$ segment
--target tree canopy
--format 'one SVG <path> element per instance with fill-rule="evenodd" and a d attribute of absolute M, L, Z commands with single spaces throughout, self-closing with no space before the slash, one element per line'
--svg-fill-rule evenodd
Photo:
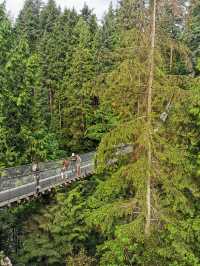
<path fill-rule="evenodd" d="M 8 253 L 15 265 L 85 265 L 116 266 L 137 265 L 196 266 L 200 265 L 199 234 L 200 212 L 199 203 L 200 145 L 199 135 L 200 125 L 200 27 L 200 5 L 199 1 L 168 1 L 153 1 L 120 0 L 116 9 L 111 3 L 100 24 L 94 12 L 85 4 L 79 13 L 73 9 L 61 10 L 54 0 L 50 0 L 45 4 L 37 0 L 27 0 L 15 23 L 12 24 L 5 10 L 5 4 L 0 4 L 0 168 L 30 163 L 35 159 L 43 161 L 66 157 L 72 152 L 81 153 L 87 151 L 97 150 L 95 161 L 96 169 L 94 176 L 76 183 L 70 187 L 56 190 L 54 194 L 40 198 L 33 202 L 0 213 L 0 249 Z M 120 152 L 127 146 L 131 149 L 129 153 Z"/>

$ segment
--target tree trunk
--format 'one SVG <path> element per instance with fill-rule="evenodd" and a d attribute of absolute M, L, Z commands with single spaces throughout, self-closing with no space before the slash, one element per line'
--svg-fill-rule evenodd
<path fill-rule="evenodd" d="M 170 72 L 171 74 L 173 63 L 173 45 L 171 42 L 170 49 Z"/>
<path fill-rule="evenodd" d="M 140 115 L 140 97 L 141 97 L 139 93 L 138 95 L 137 108 L 137 112 L 139 118 Z M 141 90 L 141 77 L 139 73 L 139 90 Z"/>
<path fill-rule="evenodd" d="M 49 90 L 49 107 L 51 118 L 51 123 L 53 119 L 53 95 L 51 87 Z"/>
<path fill-rule="evenodd" d="M 152 91 L 154 76 L 154 59 L 155 45 L 156 25 L 156 8 L 157 4 L 156 0 L 154 0 L 153 3 L 152 21 L 151 32 L 151 39 L 150 56 L 149 60 L 150 60 L 149 78 L 148 82 L 147 95 L 148 98 L 147 103 L 147 117 L 148 135 L 148 145 L 147 149 L 148 161 L 148 167 L 147 182 L 146 203 L 146 215 L 145 234 L 148 236 L 150 234 L 151 214 L 151 184 L 152 164 L 152 157 L 151 136 L 151 129 L 152 123 L 151 119 L 152 105 Z"/>
<path fill-rule="evenodd" d="M 61 107 L 61 103 L 59 98 L 58 103 L 59 107 L 58 105 L 59 109 L 59 119 L 60 131 L 62 128 L 62 120 Z M 60 96 L 59 97 L 60 99 Z"/>

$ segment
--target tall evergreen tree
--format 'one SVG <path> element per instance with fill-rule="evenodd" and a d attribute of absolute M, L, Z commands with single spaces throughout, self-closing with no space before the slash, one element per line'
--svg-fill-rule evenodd
<path fill-rule="evenodd" d="M 12 30 L 11 23 L 6 13 L 5 4 L 3 3 L 4 4 L 0 4 L 0 63 L 1 67 L 0 71 L 3 70 L 8 58 L 9 52 L 12 46 L 13 40 L 14 39 L 12 33 L 13 33 Z"/>
<path fill-rule="evenodd" d="M 4 161 L 11 164 L 22 163 L 28 163 L 36 156 L 43 160 L 48 158 L 49 153 L 55 154 L 57 150 L 55 147 L 49 148 L 55 144 L 51 139 L 45 147 L 44 143 L 49 139 L 49 135 L 43 130 L 45 129 L 41 112 L 41 101 L 37 95 L 40 94 L 40 81 L 39 68 L 37 56 L 30 56 L 30 51 L 27 43 L 25 39 L 21 39 L 20 43 L 11 51 L 8 61 L 5 67 L 4 80 L 4 84 L 3 82 L 4 89 L 2 93 L 3 101 L 2 110 L 3 118 L 2 122 L 3 126 L 6 131 L 6 148 L 4 156 Z"/>
<path fill-rule="evenodd" d="M 136 27 L 142 31 L 143 29 L 144 31 L 145 17 L 145 1 L 143 0 L 120 0 L 119 3 L 119 7 L 118 11 L 119 15 L 119 21 L 122 26 L 127 30 L 132 28 L 136 26 Z"/>
<path fill-rule="evenodd" d="M 83 19 L 88 25 L 91 33 L 90 37 L 93 38 L 94 38 L 96 33 L 98 29 L 97 18 L 95 14 L 94 15 L 92 8 L 91 10 L 85 2 L 84 5 L 81 11 L 81 14 L 80 14 Z"/>
<path fill-rule="evenodd" d="M 192 52 L 192 54 L 195 70 L 196 68 L 197 73 L 199 73 L 199 69 L 200 61 L 199 63 L 200 53 L 200 46 L 199 42 L 200 38 L 200 30 L 199 26 L 200 22 L 200 5 L 199 1 L 192 1 L 191 4 L 189 12 L 188 21 L 188 27 L 186 36 L 187 42 Z"/>
<path fill-rule="evenodd" d="M 20 157 L 22 157 L 25 152 L 26 146 L 23 139 L 21 135 L 21 131 L 24 125 L 28 125 L 30 121 L 31 99 L 31 91 L 27 90 L 24 74 L 25 73 L 29 55 L 29 50 L 27 42 L 25 40 L 21 40 L 17 47 L 13 48 L 11 52 L 7 63 L 5 67 L 4 79 L 3 102 L 3 123 L 6 130 L 6 143 L 8 148 L 5 156 L 5 160 L 13 163 L 20 162 Z"/>
<path fill-rule="evenodd" d="M 102 35 L 102 46 L 107 49 L 112 50 L 116 45 L 119 41 L 117 26 L 117 18 L 115 14 L 115 10 L 113 9 L 112 2 L 109 7 L 108 11 L 105 15 L 103 20 Z"/>
<path fill-rule="evenodd" d="M 5 102 L 5 97 L 4 99 L 3 94 L 5 91 L 5 68 L 9 55 L 9 53 L 11 49 L 13 44 L 13 40 L 11 24 L 6 14 L 5 8 L 5 4 L 0 4 L 0 82 L 1 86 L 0 95 L 0 165 L 7 165 L 7 163 L 5 159 L 4 160 L 4 155 L 7 149 L 8 149 L 6 141 L 6 134 L 7 134 L 5 125 L 4 124 L 4 117 L 3 110 Z"/>
<path fill-rule="evenodd" d="M 24 6 L 17 19 L 15 26 L 17 32 L 17 36 L 20 38 L 22 35 L 27 38 L 28 42 L 29 45 L 31 49 L 35 49 L 36 44 L 37 45 L 39 38 L 41 34 L 40 23 L 40 13 L 42 5 L 42 1 L 40 0 L 26 0 L 24 4 Z"/>
<path fill-rule="evenodd" d="M 186 216 L 192 211 L 191 218 L 195 211 L 195 205 L 191 211 L 190 206 L 193 200 L 185 194 L 185 189 L 189 191 L 194 199 L 198 189 L 195 182 L 192 178 L 191 163 L 188 159 L 189 153 L 181 134 L 175 129 L 181 126 L 174 116 L 170 117 L 166 125 L 158 122 L 163 120 L 162 110 L 166 104 L 172 105 L 170 99 L 174 92 L 178 94 L 177 85 L 174 79 L 168 79 L 164 71 L 165 67 L 159 64 L 162 54 L 158 54 L 158 47 L 153 45 L 155 40 L 152 39 L 151 57 L 147 56 L 149 52 L 145 36 L 138 32 L 136 24 L 136 29 L 129 30 L 129 40 L 126 36 L 126 48 L 131 48 L 124 50 L 124 59 L 107 77 L 106 88 L 104 98 L 110 102 L 122 119 L 119 126 L 108 134 L 101 142 L 97 156 L 97 163 L 100 174 L 105 173 L 107 179 L 100 184 L 91 200 L 92 211 L 89 216 L 88 223 L 100 230 L 103 236 L 110 238 L 99 247 L 100 265 L 127 265 L 131 264 L 146 265 L 159 263 L 158 257 L 151 257 L 151 246 L 157 253 L 156 245 L 159 241 L 157 232 L 160 232 L 159 224 L 165 228 L 170 227 L 170 222 L 172 218 L 177 221 L 184 221 Z M 145 93 L 146 86 L 148 90 L 149 107 L 148 112 L 137 101 L 139 95 Z M 126 143 L 132 143 L 133 155 L 126 155 L 119 152 L 119 148 Z M 190 253 L 196 263 L 198 259 L 189 248 L 185 261 L 190 261 Z M 179 116 L 183 111 L 179 102 L 173 108 Z M 153 27 L 154 33 L 150 36 L 155 37 L 155 4 L 154 5 Z M 185 152 L 180 159 L 176 159 L 183 147 Z M 151 109 L 151 88 L 154 90 Z M 176 135 L 176 146 L 173 138 L 174 132 Z M 156 62 L 154 71 L 152 60 Z M 144 67 L 151 65 L 150 71 Z M 142 97 L 145 105 L 146 105 L 146 98 Z M 179 88 L 183 96 L 185 92 Z M 173 190 L 170 182 L 174 183 Z M 149 58 L 151 58 L 151 64 L 148 62 Z M 140 52 L 136 48 L 140 46 Z M 140 45 L 137 44 L 140 39 Z M 151 259 L 147 260 L 149 255 Z M 149 77 L 146 73 L 150 73 Z M 149 81 L 145 87 L 147 80 Z M 147 113 L 148 119 L 146 123 Z"/>
<path fill-rule="evenodd" d="M 85 3 L 87 2 L 85 2 L 83 7 L 81 11 L 81 15 L 85 22 L 87 22 L 89 24 L 91 17 L 93 13 L 92 9 L 90 9 L 88 5 Z"/>
<path fill-rule="evenodd" d="M 64 112 L 64 121 L 66 132 L 68 141 L 67 145 L 73 150 L 81 150 L 82 145 L 84 145 L 84 136 L 86 128 L 86 117 L 90 107 L 90 98 L 86 91 L 87 91 L 88 83 L 93 77 L 94 73 L 94 65 L 92 51 L 92 41 L 90 29 L 88 24 L 81 18 L 80 18 L 74 30 L 74 35 L 76 39 L 76 45 L 72 56 L 71 65 L 69 70 L 66 74 L 64 85 L 66 93 L 65 92 L 66 102 Z M 86 147 L 91 144 L 87 143 Z"/>
<path fill-rule="evenodd" d="M 30 265 L 37 263 L 41 265 L 45 263 L 49 265 L 65 265 L 66 259 L 69 255 L 68 262 L 69 262 L 73 259 L 69 257 L 76 257 L 80 250 L 83 249 L 88 240 L 88 236 L 87 225 L 84 220 L 84 208 L 87 203 L 82 196 L 88 194 L 93 188 L 93 184 L 89 182 L 85 182 L 72 189 L 69 189 L 69 197 L 66 198 L 64 193 L 58 193 L 55 199 L 56 204 L 43 209 L 37 216 L 32 217 L 33 221 L 29 220 L 27 222 L 27 226 L 34 223 L 34 227 L 31 226 L 29 232 L 29 237 L 24 241 L 23 252 L 24 256 L 19 259 L 20 262 Z M 67 219 L 63 218 L 67 216 Z"/>
<path fill-rule="evenodd" d="M 200 165 L 199 159 L 200 149 L 199 137 L 200 113 L 199 79 L 188 75 L 188 50 L 182 40 L 182 32 L 185 27 L 185 14 L 189 17 L 186 38 L 192 52 L 197 77 L 199 72 L 199 46 L 198 37 L 199 1 L 193 1 L 190 12 L 185 12 L 185 0 L 157 1 L 120 0 L 116 11 L 111 5 L 103 20 L 102 26 L 98 24 L 95 14 L 85 4 L 79 16 L 74 9 L 61 11 L 54 0 L 50 0 L 40 9 L 40 0 L 27 0 L 17 21 L 15 35 L 6 13 L 4 4 L 0 6 L 0 165 L 12 165 L 30 162 L 34 157 L 38 160 L 54 159 L 61 156 L 60 147 L 64 148 L 68 153 L 93 149 L 101 141 L 95 160 L 99 175 L 80 182 L 52 198 L 50 206 L 37 206 L 37 215 L 33 214 L 25 221 L 26 227 L 18 225 L 22 216 L 27 217 L 27 210 L 21 215 L 15 209 L 12 217 L 1 213 L 0 230 L 1 237 L 0 249 L 10 249 L 11 254 L 15 253 L 14 249 L 18 247 L 10 237 L 10 232 L 24 230 L 23 244 L 18 253 L 13 256 L 17 257 L 16 265 L 83 265 L 163 265 L 200 265 L 199 232 L 200 217 L 198 180 Z M 33 211 L 28 204 L 29 213 Z M 8 225 L 3 222 L 8 220 Z"/>
<path fill-rule="evenodd" d="M 43 108 L 46 115 L 45 119 L 46 121 L 46 125 L 51 128 L 52 131 L 58 133 L 59 137 L 62 138 L 61 130 L 63 123 L 63 104 L 64 106 L 63 97 L 62 82 L 66 71 L 68 71 L 70 67 L 70 63 L 72 55 L 72 47 L 74 43 L 73 31 L 76 21 L 76 13 L 73 11 L 65 10 L 64 14 L 58 17 L 53 27 L 51 32 L 45 32 L 41 41 L 39 48 L 39 53 L 41 57 L 42 78 L 44 103 Z"/>
<path fill-rule="evenodd" d="M 42 32 L 52 32 L 53 29 L 56 23 L 57 19 L 60 14 L 60 11 L 56 4 L 57 3 L 53 0 L 48 0 L 47 4 L 44 6 L 41 12 L 40 19 L 40 25 Z"/>
<path fill-rule="evenodd" d="M 186 8 L 186 1 L 181 0 L 179 1 L 163 1 L 158 4 L 158 14 L 157 18 L 158 22 L 158 31 L 163 35 L 159 44 L 169 63 L 168 71 L 172 74 L 185 74 L 191 71 L 191 61 L 189 58 L 189 53 L 188 49 L 182 41 L 183 37 L 183 30 L 185 29 L 187 9 Z"/>

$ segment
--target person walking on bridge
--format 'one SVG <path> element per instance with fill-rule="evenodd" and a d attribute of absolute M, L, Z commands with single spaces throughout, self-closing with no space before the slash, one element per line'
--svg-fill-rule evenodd
<path fill-rule="evenodd" d="M 78 177 L 80 177 L 81 173 L 81 157 L 77 154 L 76 156 L 75 153 L 72 153 L 71 160 L 71 164 L 72 174 Z"/>
<path fill-rule="evenodd" d="M 81 161 L 82 161 L 80 156 L 77 154 L 76 157 L 76 176 L 79 177 L 81 176 Z"/>
<path fill-rule="evenodd" d="M 40 183 L 39 185 L 40 181 L 39 168 L 38 162 L 34 161 L 32 166 L 32 170 L 34 178 L 36 182 L 36 192 L 39 193 L 40 187 Z"/>
<path fill-rule="evenodd" d="M 70 163 L 69 164 L 69 160 L 65 159 L 64 158 L 63 165 L 63 166 L 61 170 L 61 177 L 63 180 L 65 176 L 65 172 L 66 172 L 68 168 Z"/>
<path fill-rule="evenodd" d="M 72 153 L 72 155 L 70 159 L 71 170 L 73 175 L 75 175 L 76 171 L 76 161 L 77 159 L 75 153 Z"/>

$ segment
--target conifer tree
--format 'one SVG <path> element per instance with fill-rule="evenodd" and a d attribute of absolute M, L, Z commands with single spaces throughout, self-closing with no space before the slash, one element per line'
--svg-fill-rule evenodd
<path fill-rule="evenodd" d="M 27 163 L 34 159 L 41 160 L 55 159 L 62 156 L 60 148 L 65 149 L 66 153 L 93 150 L 100 141 L 95 160 L 98 175 L 77 183 L 68 188 L 34 202 L 37 214 L 29 206 L 20 215 L 15 208 L 11 216 L 1 212 L 0 223 L 0 249 L 8 249 L 16 265 L 83 265 L 152 265 L 200 265 L 199 232 L 200 217 L 199 198 L 199 187 L 200 151 L 199 134 L 200 116 L 199 47 L 198 36 L 199 2 L 194 0 L 188 14 L 186 10 L 186 0 L 158 1 L 121 0 L 116 10 L 111 5 L 100 26 L 97 22 L 96 16 L 85 3 L 79 16 L 74 9 L 61 11 L 54 0 L 50 0 L 42 8 L 40 0 L 27 0 L 14 28 L 6 15 L 4 4 L 0 7 L 0 165 L 6 166 Z M 19 247 L 10 238 L 10 232 L 17 231 L 23 230 L 23 245 Z M 188 47 L 192 51 L 196 77 L 189 76 L 190 68 Z M 188 49 L 183 42 L 181 33 L 185 28 L 185 15 L 189 16 L 185 37 Z M 25 221 L 25 226 L 19 223 L 19 217 Z M 26 222 L 24 217 L 31 213 Z M 18 247 L 21 252 L 14 252 Z"/>
<path fill-rule="evenodd" d="M 87 2 L 85 2 L 83 7 L 81 11 L 81 15 L 84 21 L 88 23 L 88 25 L 91 19 L 92 13 L 93 13 L 91 9 L 90 9 L 86 3 Z"/>
<path fill-rule="evenodd" d="M 30 119 L 29 125 L 27 125 L 22 128 L 22 136 L 26 144 L 26 148 L 25 155 L 21 158 L 25 157 L 26 161 L 30 162 L 34 160 L 41 161 L 57 159 L 60 154 L 59 151 L 59 144 L 57 139 L 55 135 L 48 131 L 48 129 L 45 123 L 45 117 L 42 112 L 42 107 L 44 103 L 42 103 L 42 99 L 41 76 L 40 65 L 39 67 L 40 62 L 39 58 L 36 54 L 32 54 L 34 55 L 30 56 L 27 62 L 26 72 L 24 73 L 25 77 L 25 82 L 27 89 L 31 92 L 32 101 L 31 106 L 31 110 L 29 111 Z"/>
<path fill-rule="evenodd" d="M 53 114 L 54 96 L 57 86 L 58 86 L 57 81 L 58 81 L 60 76 L 59 69 L 60 64 L 59 60 L 61 60 L 59 43 L 57 42 L 59 37 L 58 32 L 54 31 L 57 22 L 55 20 L 52 24 L 48 22 L 47 22 L 49 30 L 51 27 L 51 31 L 45 31 L 41 40 L 39 47 L 39 52 L 41 60 L 42 79 L 43 89 L 44 90 L 43 94 L 45 98 L 44 100 L 46 103 L 43 107 L 46 114 L 46 119 L 47 125 L 54 126 L 52 125 L 53 121 Z"/>
<path fill-rule="evenodd" d="M 102 35 L 102 44 L 103 48 L 105 48 L 111 50 L 115 47 L 118 42 L 118 36 L 117 25 L 117 21 L 114 9 L 113 10 L 112 2 L 109 7 L 108 11 L 105 15 L 103 20 Z"/>
<path fill-rule="evenodd" d="M 4 113 L 3 115 L 4 101 L 3 93 L 5 90 L 5 66 L 7 62 L 9 54 L 10 51 L 12 47 L 13 41 L 12 31 L 11 24 L 6 14 L 5 8 L 5 4 L 0 4 L 0 82 L 1 86 L 0 95 L 0 165 L 7 165 L 7 163 L 5 159 L 4 160 L 4 155 L 6 151 L 8 148 L 6 142 L 6 128 L 4 124 Z"/>
<path fill-rule="evenodd" d="M 37 263 L 41 264 L 45 262 L 49 265 L 65 265 L 66 258 L 68 262 L 67 265 L 73 260 L 69 257 L 74 257 L 78 260 L 79 253 L 80 249 L 83 249 L 89 238 L 86 224 L 84 218 L 84 208 L 88 202 L 84 199 L 84 195 L 88 194 L 93 188 L 93 184 L 87 181 L 71 189 L 70 190 L 67 198 L 64 193 L 59 193 L 56 195 L 55 202 L 52 206 L 48 206 L 40 210 L 41 211 L 37 216 L 31 217 L 32 218 L 26 222 L 27 226 L 34 223 L 34 227 L 30 226 L 29 237 L 25 240 L 23 248 L 24 255 L 19 262 L 31 265 L 31 263 Z"/>
<path fill-rule="evenodd" d="M 106 80 L 107 88 L 103 97 L 115 107 L 115 112 L 119 113 L 121 120 L 119 126 L 104 137 L 100 145 L 97 157 L 97 164 L 100 173 L 105 173 L 107 179 L 100 184 L 92 198 L 90 205 L 93 209 L 88 218 L 88 223 L 99 228 L 103 236 L 108 237 L 109 240 L 104 242 L 99 248 L 99 254 L 101 258 L 100 265 L 123 265 L 134 263 L 138 265 L 149 265 L 148 257 L 150 253 L 141 251 L 151 249 L 151 244 L 156 250 L 157 233 L 161 227 L 167 228 L 172 218 L 183 221 L 190 210 L 191 199 L 184 193 L 185 189 L 191 192 L 194 198 L 197 191 L 197 187 L 191 175 L 191 163 L 188 159 L 189 155 L 182 136 L 175 131 L 180 125 L 174 116 L 162 124 L 163 118 L 162 113 L 166 105 L 170 106 L 173 93 L 178 93 L 177 88 L 178 84 L 174 83 L 175 79 L 168 80 L 165 72 L 161 70 L 165 66 L 160 65 L 162 54 L 158 54 L 158 46 L 154 47 L 155 35 L 152 34 L 151 56 L 148 61 L 148 44 L 144 35 L 139 32 L 141 45 L 138 44 L 137 28 L 134 33 L 134 41 L 130 42 L 131 38 L 126 38 L 126 45 L 131 45 L 130 51 L 137 51 L 134 55 L 128 56 L 127 48 L 124 58 L 117 68 L 110 73 Z M 148 112 L 140 105 L 138 114 L 137 98 L 141 93 L 145 93 L 145 88 L 148 88 Z M 132 155 L 126 155 L 120 152 L 120 147 L 128 143 L 132 145 L 133 149 Z M 181 115 L 182 109 L 179 103 L 173 105 L 177 113 Z M 152 28 L 155 34 L 155 4 Z M 182 159 L 176 159 L 183 148 Z M 144 66 L 150 64 L 151 68 L 144 70 Z M 149 80 L 148 86 L 144 88 L 144 84 Z M 149 239 L 145 240 L 144 230 Z M 153 60 L 155 60 L 155 70 L 153 70 Z M 176 133 L 176 146 L 173 138 Z M 142 260 L 140 251 L 145 256 Z M 140 47 L 140 54 L 136 47 Z M 152 89 L 154 93 L 151 99 Z M 184 93 L 179 87 L 180 93 Z M 195 206 L 191 212 L 195 212 Z M 155 258 L 154 264 L 158 263 Z M 150 77 L 145 73 L 150 73 Z M 130 99 L 135 99 L 135 103 Z"/>
<path fill-rule="evenodd" d="M 200 31 L 199 27 L 200 19 L 200 5 L 199 1 L 192 1 L 191 4 L 189 12 L 188 21 L 188 26 L 186 34 L 186 38 L 188 45 L 190 48 L 192 52 L 192 56 L 194 65 L 197 72 L 198 74 L 199 72 L 199 68 L 200 62 L 199 64 L 200 52 L 200 43 L 199 45 Z"/>
<path fill-rule="evenodd" d="M 46 116 L 46 126 L 50 128 L 52 132 L 55 132 L 60 139 L 60 144 L 63 145 L 62 133 L 63 127 L 63 119 L 64 113 L 63 109 L 65 104 L 64 100 L 65 98 L 64 93 L 62 86 L 64 76 L 67 71 L 69 71 L 73 52 L 74 39 L 73 28 L 75 26 L 77 18 L 77 14 L 73 11 L 65 10 L 64 14 L 58 17 L 53 28 L 51 32 L 45 32 L 41 41 L 39 48 L 39 52 L 41 59 L 42 74 L 43 94 L 44 103 L 43 107 L 42 107 Z"/>
<path fill-rule="evenodd" d="M 143 31 L 145 20 L 144 14 L 145 10 L 145 1 L 143 0 L 120 0 L 119 3 L 119 7 L 118 11 L 119 15 L 119 23 L 127 30 L 132 28 L 136 26 L 138 28 Z"/>
<path fill-rule="evenodd" d="M 189 53 L 188 49 L 182 41 L 183 35 L 183 30 L 185 27 L 187 14 L 186 1 L 162 1 L 158 3 L 157 21 L 158 19 L 158 30 L 163 36 L 158 41 L 163 40 L 159 44 L 163 52 L 166 56 L 166 60 L 170 63 L 168 69 L 171 74 L 179 74 L 183 75 L 191 71 L 191 61 L 189 58 Z"/>
<path fill-rule="evenodd" d="M 9 149 L 13 151 L 11 154 L 6 154 L 5 157 L 6 161 L 14 163 L 14 161 L 20 161 L 20 157 L 25 153 L 26 146 L 23 139 L 21 135 L 22 131 L 23 125 L 30 123 L 30 117 L 31 101 L 30 103 L 31 96 L 31 92 L 26 89 L 25 83 L 25 79 L 24 74 L 26 71 L 26 65 L 28 60 L 29 54 L 29 49 L 26 40 L 21 40 L 18 46 L 15 47 L 11 52 L 7 63 L 5 67 L 4 78 L 3 83 L 4 87 L 3 94 L 3 108 L 2 106 L 3 116 L 4 120 L 3 121 L 4 126 L 7 132 L 6 137 L 6 142 L 8 149 L 8 153 L 9 153 Z"/>
<path fill-rule="evenodd" d="M 74 35 L 76 39 L 76 46 L 74 47 L 73 54 L 71 60 L 70 69 L 67 71 L 64 83 L 66 104 L 64 111 L 64 125 L 66 137 L 69 141 L 67 145 L 74 150 L 81 150 L 82 145 L 84 145 L 84 136 L 86 129 L 86 119 L 87 115 L 90 111 L 90 97 L 87 92 L 88 82 L 93 78 L 94 72 L 94 64 L 92 52 L 92 41 L 90 29 L 88 24 L 81 17 L 74 29 Z M 86 147 L 90 145 L 89 141 Z"/>
<path fill-rule="evenodd" d="M 31 49 L 35 49 L 41 34 L 40 23 L 40 13 L 42 5 L 42 1 L 38 0 L 26 0 L 24 4 L 24 6 L 17 19 L 15 26 L 17 32 L 17 36 L 20 38 L 21 36 L 25 36 L 28 41 L 29 46 Z"/>
<path fill-rule="evenodd" d="M 119 47 L 120 31 L 117 27 L 117 18 L 116 13 L 111 4 L 110 4 L 108 12 L 105 15 L 102 22 L 102 27 L 100 27 L 96 33 L 93 43 L 93 54 L 95 66 L 95 79 L 92 79 L 90 92 L 91 96 L 91 102 L 92 108 L 90 111 L 88 118 L 86 135 L 91 139 L 97 143 L 101 140 L 102 136 L 117 124 L 118 117 L 114 115 L 109 105 L 104 104 L 101 98 L 102 92 L 106 88 L 106 84 L 104 84 L 104 79 L 107 74 L 114 68 L 117 63 L 116 57 L 112 54 L 113 50 Z"/>
<path fill-rule="evenodd" d="M 14 163 L 19 162 L 23 162 L 23 156 L 26 151 L 26 145 L 22 136 L 23 126 L 27 125 L 28 126 L 30 122 L 31 112 L 31 93 L 33 92 L 26 87 L 26 82 L 24 74 L 26 71 L 29 55 L 29 50 L 28 45 L 25 39 L 22 39 L 18 45 L 19 46 L 14 47 L 10 53 L 8 61 L 5 67 L 4 77 L 4 81 L 3 85 L 4 89 L 2 93 L 3 95 L 3 105 L 2 107 L 3 119 L 2 123 L 6 131 L 6 139 L 7 151 L 5 155 L 5 161 Z"/>
<path fill-rule="evenodd" d="M 57 6 L 55 1 L 53 0 L 48 0 L 47 4 L 44 6 L 41 12 L 40 17 L 40 27 L 43 33 L 46 32 L 52 32 L 53 29 L 57 20 L 58 16 L 60 15 L 60 11 Z"/>
<path fill-rule="evenodd" d="M 2 109 L 3 119 L 2 123 L 3 127 L 6 131 L 6 149 L 4 157 L 5 162 L 10 162 L 11 164 L 31 162 L 35 156 L 40 160 L 44 160 L 56 153 L 58 149 L 56 142 L 52 140 L 54 137 L 45 132 L 45 128 L 44 119 L 41 112 L 41 99 L 38 98 L 41 96 L 39 61 L 37 56 L 35 55 L 30 56 L 30 51 L 27 43 L 25 39 L 21 39 L 20 43 L 11 51 L 8 61 L 5 67 L 4 78 L 4 89 L 2 93 L 3 101 Z"/>
<path fill-rule="evenodd" d="M 3 67 L 7 61 L 8 56 L 10 49 L 12 46 L 13 38 L 12 34 L 12 30 L 11 23 L 6 13 L 5 6 L 4 2 L 3 4 L 0 4 L 0 43 L 1 47 L 0 52 L 0 58 L 1 70 L 3 70 Z"/>

